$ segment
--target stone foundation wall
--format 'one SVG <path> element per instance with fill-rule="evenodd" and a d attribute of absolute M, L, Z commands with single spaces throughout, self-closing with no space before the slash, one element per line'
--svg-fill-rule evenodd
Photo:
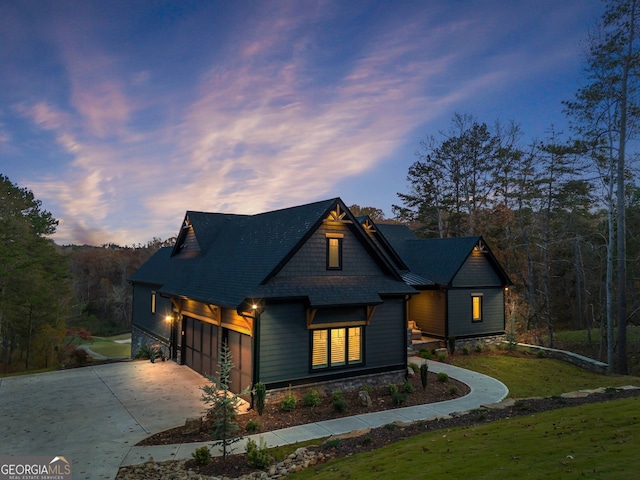
<path fill-rule="evenodd" d="M 392 383 L 401 384 L 404 382 L 406 373 L 404 370 L 393 372 L 388 372 L 380 374 L 365 375 L 361 376 L 330 381 L 314 383 L 287 388 L 272 389 L 267 392 L 267 399 L 272 402 L 281 402 L 289 392 L 291 390 L 300 401 L 309 389 L 313 389 L 317 390 L 319 394 L 329 396 L 335 391 L 350 391 L 359 390 L 365 386 L 369 386 L 373 387 Z"/>
<path fill-rule="evenodd" d="M 472 350 L 474 350 L 478 344 L 485 348 L 494 345 L 498 345 L 503 343 L 507 337 L 504 333 L 499 335 L 480 337 L 455 340 L 455 348 L 456 352 L 460 352 L 466 346 Z M 446 342 L 447 348 L 449 347 L 448 341 Z"/>
<path fill-rule="evenodd" d="M 164 351 L 168 352 L 169 346 L 168 342 L 151 335 L 144 331 L 132 325 L 131 330 L 132 335 L 131 344 L 131 358 L 135 358 L 141 347 L 145 345 L 162 345 Z"/>

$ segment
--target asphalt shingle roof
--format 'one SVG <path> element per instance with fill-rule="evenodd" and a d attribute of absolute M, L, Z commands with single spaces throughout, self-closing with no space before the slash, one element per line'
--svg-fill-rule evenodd
<path fill-rule="evenodd" d="M 201 252 L 185 255 L 179 255 L 179 244 L 171 257 L 164 248 L 162 254 L 150 260 L 151 265 L 145 265 L 130 278 L 134 281 L 143 281 L 161 284 L 160 293 L 188 297 L 193 299 L 226 307 L 237 308 L 246 298 L 275 298 L 306 297 L 314 305 L 360 304 L 381 303 L 379 294 L 404 293 L 414 293 L 413 289 L 405 284 L 390 267 L 390 275 L 345 278 L 330 276 L 307 277 L 287 280 L 275 278 L 265 282 L 299 247 L 337 204 L 344 205 L 338 198 L 255 215 L 235 215 L 189 211 L 186 215 L 194 231 Z M 370 241 L 364 233 L 361 237 L 364 242 Z"/>

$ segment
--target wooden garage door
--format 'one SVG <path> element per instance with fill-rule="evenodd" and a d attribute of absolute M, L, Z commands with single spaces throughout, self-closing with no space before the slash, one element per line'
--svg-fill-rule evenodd
<path fill-rule="evenodd" d="M 220 330 L 218 326 L 197 320 L 190 317 L 185 317 L 185 364 L 194 370 L 202 374 L 217 375 L 219 370 L 218 361 L 218 354 L 221 343 L 219 342 Z M 228 344 L 234 366 L 230 376 L 230 387 L 233 392 L 239 392 L 246 388 L 251 386 L 252 378 L 251 349 L 251 336 L 223 328 L 224 336 Z"/>
<path fill-rule="evenodd" d="M 202 374 L 212 375 L 217 372 L 219 346 L 218 345 L 219 328 L 215 325 L 200 321 L 189 317 L 185 317 L 186 322 L 185 329 L 185 364 L 194 370 Z"/>

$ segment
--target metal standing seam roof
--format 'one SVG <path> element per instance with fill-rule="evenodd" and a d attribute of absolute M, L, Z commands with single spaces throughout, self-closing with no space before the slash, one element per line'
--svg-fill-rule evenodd
<path fill-rule="evenodd" d="M 274 278 L 262 285 L 267 277 L 286 261 L 315 230 L 338 203 L 344 207 L 342 200 L 337 198 L 255 215 L 232 215 L 189 211 L 186 215 L 194 231 L 201 251 L 183 256 L 179 255 L 179 244 L 168 256 L 166 250 L 156 258 L 151 259 L 151 265 L 145 265 L 130 278 L 134 281 L 162 284 L 160 292 L 168 295 L 185 296 L 193 299 L 226 307 L 236 308 L 247 298 L 274 298 L 307 297 L 312 304 L 320 305 L 358 303 L 377 303 L 381 301 L 379 294 L 416 293 L 399 278 L 387 275 L 341 279 L 330 276 L 306 277 L 295 282 L 287 282 Z M 370 241 L 364 233 L 362 241 Z"/>

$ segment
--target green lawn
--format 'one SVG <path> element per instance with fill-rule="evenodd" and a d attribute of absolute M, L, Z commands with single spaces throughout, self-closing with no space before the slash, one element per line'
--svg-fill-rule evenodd
<path fill-rule="evenodd" d="M 484 424 L 479 426 L 431 432 L 419 435 L 372 452 L 331 461 L 290 476 L 290 480 L 348 478 L 354 480 L 436 478 L 456 479 L 531 478 L 560 479 L 586 478 L 593 479 L 637 479 L 640 462 L 636 446 L 640 438 L 639 397 L 600 404 L 592 404 Z"/>
<path fill-rule="evenodd" d="M 112 337 L 93 337 L 93 342 L 86 342 L 90 349 L 99 354 L 108 357 L 129 357 L 131 353 L 131 343 L 117 343 L 116 340 L 123 340 L 128 339 L 132 336 L 129 333 Z"/>
<path fill-rule="evenodd" d="M 558 341 L 588 343 L 588 334 L 587 330 L 568 330 L 566 331 L 562 331 L 554 332 L 554 338 Z M 627 342 L 633 342 L 640 341 L 640 326 L 635 326 L 631 325 L 627 327 Z M 596 329 L 591 329 L 591 341 L 596 343 L 596 346 L 600 341 L 600 331 Z M 617 327 L 614 331 L 614 337 L 617 337 Z"/>
<path fill-rule="evenodd" d="M 599 387 L 618 386 L 630 384 L 640 386 L 640 377 L 599 375 L 592 373 L 560 360 L 532 356 L 524 358 L 506 355 L 486 353 L 480 354 L 473 353 L 469 355 L 456 354 L 452 359 L 452 363 L 457 366 L 485 374 L 502 381 L 509 389 L 509 396 L 515 398 L 522 398 L 538 396 L 551 396 L 583 389 L 590 389 Z"/>

